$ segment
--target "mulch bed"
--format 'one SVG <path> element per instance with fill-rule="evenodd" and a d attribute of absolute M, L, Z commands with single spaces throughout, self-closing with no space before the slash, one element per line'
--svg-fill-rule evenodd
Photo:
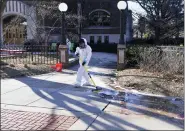
<path fill-rule="evenodd" d="M 24 76 L 38 75 L 52 72 L 54 71 L 51 67 L 50 65 L 41 64 L 37 65 L 28 64 L 24 65 L 26 64 L 18 64 L 14 65 L 11 65 L 1 66 L 1 70 L 0 68 L 1 74 L 1 79 L 8 78 L 12 78 Z"/>
<path fill-rule="evenodd" d="M 155 94 L 168 96 L 179 97 L 184 98 L 184 76 L 182 75 L 175 75 L 169 74 L 155 73 L 147 72 L 140 69 L 126 69 L 122 71 L 120 71 L 118 72 L 116 82 L 121 86 L 117 86 L 123 89 L 134 90 L 136 90 L 142 92 Z"/>

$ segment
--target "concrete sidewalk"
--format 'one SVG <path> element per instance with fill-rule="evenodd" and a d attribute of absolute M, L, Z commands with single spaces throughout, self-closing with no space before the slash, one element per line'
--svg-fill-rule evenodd
<path fill-rule="evenodd" d="M 41 130 L 39 129 L 67 130 L 127 130 L 131 130 L 129 129 L 138 130 L 156 130 L 160 129 L 171 130 L 181 130 L 185 127 L 182 124 L 183 120 L 174 117 L 174 114 L 171 116 L 158 113 L 152 114 L 139 113 L 139 110 L 137 113 L 127 109 L 119 103 L 110 101 L 102 98 L 97 95 L 90 92 L 91 87 L 75 88 L 74 85 L 76 76 L 75 76 L 78 66 L 65 70 L 61 73 L 55 73 L 57 72 L 37 76 L 27 77 L 12 79 L 1 80 L 1 107 L 3 110 L 1 113 L 3 117 L 3 122 L 2 120 L 1 125 L 2 130 L 5 129 L 28 129 L 25 123 L 28 123 L 30 119 L 34 118 L 32 124 L 30 124 L 29 129 Z M 102 87 L 107 89 L 111 89 L 109 86 L 109 78 L 113 77 L 112 73 L 114 72 L 116 65 L 116 55 L 109 54 L 103 53 L 94 53 L 92 60 L 90 64 L 90 70 L 93 77 L 97 84 Z M 48 120 L 44 122 L 46 126 L 41 126 L 44 119 Z M 57 115 L 53 119 L 53 114 Z M 11 123 L 12 119 L 15 121 Z M 27 115 L 30 113 L 32 116 Z M 20 118 L 21 113 L 22 117 Z"/>

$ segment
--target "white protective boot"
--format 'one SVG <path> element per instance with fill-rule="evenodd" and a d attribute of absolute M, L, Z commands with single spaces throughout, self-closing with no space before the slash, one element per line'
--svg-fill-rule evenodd
<path fill-rule="evenodd" d="M 75 83 L 75 87 L 78 88 L 82 87 L 83 86 L 77 83 Z"/>
<path fill-rule="evenodd" d="M 85 86 L 92 86 L 91 83 L 87 82 L 86 82 L 82 85 Z"/>

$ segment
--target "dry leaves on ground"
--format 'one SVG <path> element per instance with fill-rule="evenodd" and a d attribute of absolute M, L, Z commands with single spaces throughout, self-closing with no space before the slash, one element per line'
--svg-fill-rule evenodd
<path fill-rule="evenodd" d="M 118 72 L 117 77 L 117 81 L 122 88 L 127 89 L 132 89 L 144 92 L 161 95 L 172 96 L 184 98 L 183 86 L 184 80 L 184 76 L 182 75 L 178 75 L 164 74 L 156 73 L 146 72 L 140 69 L 125 69 L 127 70 L 120 71 Z"/>
<path fill-rule="evenodd" d="M 14 66 L 9 66 L 9 65 L 1 67 L 1 78 L 10 78 L 24 76 L 36 75 L 48 73 L 52 72 L 54 70 L 48 65 L 40 64 L 40 65 L 24 64 L 17 64 Z"/>

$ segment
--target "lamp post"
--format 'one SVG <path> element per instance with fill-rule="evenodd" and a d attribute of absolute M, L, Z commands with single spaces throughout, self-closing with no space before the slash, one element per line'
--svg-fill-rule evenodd
<path fill-rule="evenodd" d="M 66 45 L 65 34 L 65 12 L 67 11 L 68 7 L 66 3 L 60 3 L 59 5 L 59 9 L 62 13 L 62 31 L 61 29 L 62 35 L 62 44 Z"/>
<path fill-rule="evenodd" d="M 120 38 L 119 43 L 117 47 L 117 70 L 121 70 L 124 69 L 125 63 L 125 53 L 126 43 L 125 39 L 126 33 L 126 21 L 127 13 L 128 5 L 127 0 L 123 1 L 119 1 L 117 5 L 117 6 L 120 11 Z"/>
<path fill-rule="evenodd" d="M 78 36 L 80 41 L 81 37 L 81 30 L 82 26 L 81 28 L 82 24 L 81 22 L 82 12 L 82 1 L 80 0 L 78 0 L 77 6 L 78 6 L 77 12 L 78 16 Z"/>
<path fill-rule="evenodd" d="M 63 67 L 67 67 L 69 62 L 68 46 L 66 45 L 65 30 L 65 12 L 67 11 L 68 7 L 66 3 L 60 3 L 58 7 L 59 9 L 62 13 L 62 30 L 61 28 L 62 36 L 62 40 L 59 46 L 60 58 L 59 62 L 60 61 L 61 64 L 62 62 L 63 66 Z"/>

